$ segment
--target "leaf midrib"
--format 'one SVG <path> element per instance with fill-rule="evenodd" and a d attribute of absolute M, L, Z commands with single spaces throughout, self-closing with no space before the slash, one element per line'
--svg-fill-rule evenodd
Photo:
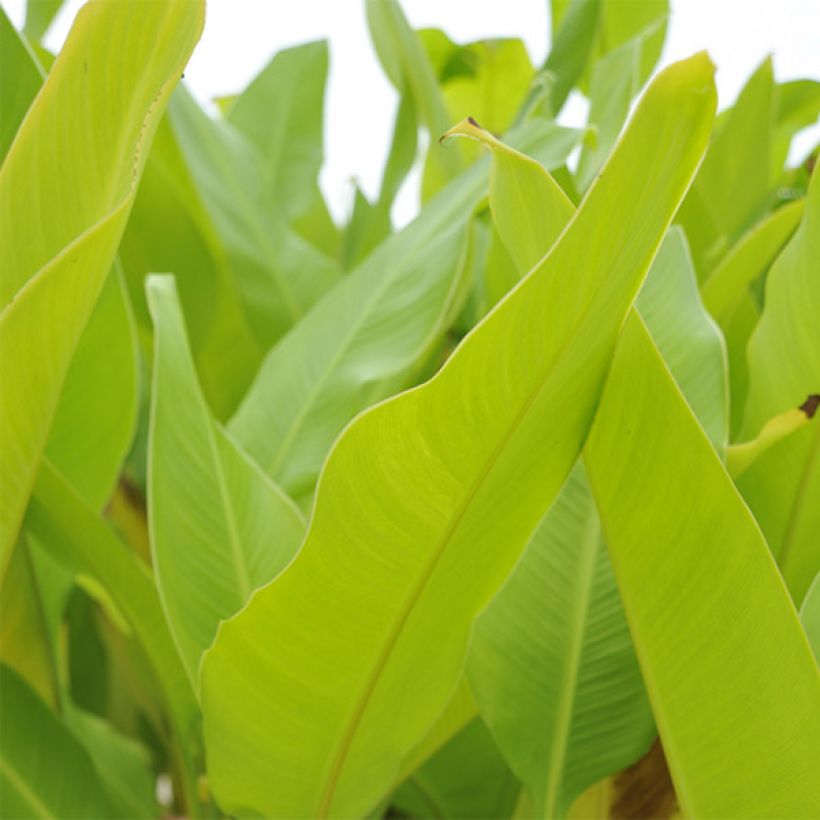
<path fill-rule="evenodd" d="M 364 687 L 362 694 L 351 713 L 350 721 L 342 736 L 336 757 L 330 769 L 329 778 L 317 810 L 317 818 L 327 817 L 341 771 L 356 732 L 380 677 L 411 613 L 451 539 L 459 526 L 487 477 L 522 424 L 528 413 L 548 383 L 555 367 L 573 341 L 580 326 L 588 316 L 590 307 L 608 276 L 604 275 L 579 312 L 579 317 L 570 330 L 564 342 L 546 364 L 542 375 L 514 418 L 468 489 L 432 551 L 431 556 L 401 610 L 395 625 L 388 634 L 383 650 L 378 656 Z M 401 394 L 390 401 L 401 400 Z M 610 268 L 614 266 L 614 261 L 610 261 Z"/>
<path fill-rule="evenodd" d="M 601 535 L 600 524 L 596 514 L 594 500 L 587 498 L 587 518 L 579 547 L 580 560 L 577 575 L 577 587 L 573 591 L 573 605 L 570 615 L 569 647 L 560 686 L 556 719 L 553 723 L 554 728 L 546 785 L 543 818 L 558 817 L 558 807 L 570 736 L 582 654 Z"/>
<path fill-rule="evenodd" d="M 3 774 L 12 784 L 16 788 L 18 792 L 29 805 L 37 816 L 49 820 L 59 820 L 58 816 L 52 813 L 49 809 L 29 786 L 24 777 L 18 772 L 14 766 L 9 763 L 5 755 L 0 756 L 0 770 Z"/>

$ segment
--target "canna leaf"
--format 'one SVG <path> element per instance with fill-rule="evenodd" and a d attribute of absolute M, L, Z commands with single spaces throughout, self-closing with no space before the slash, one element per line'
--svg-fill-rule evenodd
<path fill-rule="evenodd" d="M 278 200 L 279 192 L 267 188 L 265 171 L 268 161 L 260 149 L 229 122 L 210 119 L 183 87 L 175 95 L 169 108 L 169 119 L 200 197 L 224 245 L 251 329 L 261 347 L 266 349 L 295 324 L 339 277 L 336 263 L 291 229 Z"/>
<path fill-rule="evenodd" d="M 806 396 L 820 392 L 820 346 L 817 341 L 816 320 L 820 307 L 820 175 L 813 174 L 800 226 L 773 266 L 767 279 L 765 307 L 748 345 L 749 391 L 741 434 L 742 441 L 754 437 L 768 419 L 804 402 Z M 820 568 L 820 485 L 820 425 L 812 423 L 770 448 L 740 479 L 739 486 L 760 524 L 797 605 Z"/>
<path fill-rule="evenodd" d="M 0 662 L 0 721 L 3 727 L 3 743 L 0 752 L 0 816 L 11 818 L 107 817 L 113 814 L 103 787 L 86 752 L 62 722 L 13 670 Z"/>
<path fill-rule="evenodd" d="M 779 253 L 798 225 L 803 212 L 804 201 L 798 200 L 778 209 L 763 219 L 738 241 L 701 285 L 701 295 L 707 308 L 722 327 L 728 326 L 734 313 L 751 284 L 767 269 Z"/>
<path fill-rule="evenodd" d="M 769 172 L 774 115 L 774 84 L 771 58 L 766 58 L 742 90 L 735 104 L 724 116 L 721 126 L 717 131 L 697 177 L 677 218 L 686 231 L 700 280 L 705 279 L 728 249 L 759 217 L 767 202 L 771 187 Z"/>
<path fill-rule="evenodd" d="M 101 291 L 68 370 L 57 410 L 45 449 L 48 458 L 95 509 L 101 509 L 110 496 L 133 438 L 136 422 L 138 395 L 136 333 L 119 262 L 115 262 Z"/>
<path fill-rule="evenodd" d="M 34 481 L 68 367 L 80 336 L 100 292 L 126 222 L 150 141 L 170 92 L 199 35 L 204 14 L 201 2 L 181 0 L 145 5 L 132 2 L 91 2 L 79 13 L 66 44 L 20 130 L 0 170 L 0 243 L 5 257 L 0 277 L 0 380 L 4 390 L 0 406 L 0 436 L 4 451 L 4 467 L 0 476 L 0 577 L 4 573 Z M 115 86 L 99 79 L 117 77 Z"/>
<path fill-rule="evenodd" d="M 16 31 L 8 17 L 4 8 L 0 8 L 0 76 L 14 78 L 14 82 L 4 83 L 3 94 L 0 100 L 0 164 L 2 164 L 21 122 L 43 82 L 44 71 L 24 38 Z"/>
<path fill-rule="evenodd" d="M 191 739 L 199 715 L 196 700 L 168 628 L 153 579 L 147 568 L 114 534 L 55 469 L 44 459 L 26 518 L 26 526 L 49 554 L 76 574 L 90 577 L 108 593 L 140 643 L 160 684 L 161 698 L 167 703 L 173 734 L 179 743 L 176 752 L 190 811 L 195 811 L 196 801 L 195 771 Z"/>
<path fill-rule="evenodd" d="M 501 592 L 477 620 L 467 671 L 481 712 L 513 768 L 533 795 L 533 815 L 547 817 L 564 816 L 577 795 L 597 780 L 634 762 L 647 748 L 654 734 L 654 726 L 600 530 L 600 523 L 582 470 L 578 467 L 535 532 L 523 556 Z M 699 301 L 694 271 L 682 231 L 673 228 L 664 240 L 638 298 L 670 366 L 717 447 L 723 448 L 726 436 L 725 358 L 720 336 Z M 517 250 L 518 268 L 523 273 L 563 229 L 575 210 L 559 186 L 541 167 L 469 124 L 453 129 L 486 142 L 494 150 L 490 204 L 494 221 L 509 250 Z"/>
<path fill-rule="evenodd" d="M 463 730 L 454 737 L 404 783 L 391 798 L 391 806 L 415 818 L 447 818 L 471 820 L 486 818 L 494 820 L 511 817 L 520 789 L 520 785 L 497 750 L 490 734 L 480 718 L 475 718 Z"/>
<path fill-rule="evenodd" d="M 309 531 L 297 558 L 273 583 L 259 591 L 241 613 L 223 624 L 202 665 L 202 700 L 211 785 L 223 809 L 289 816 L 349 816 L 367 812 L 391 786 L 401 762 L 446 704 L 459 678 L 472 619 L 488 602 L 516 562 L 534 526 L 557 493 L 578 454 L 592 416 L 621 323 L 705 149 L 715 107 L 712 64 L 703 53 L 663 71 L 648 89 L 614 155 L 555 248 L 476 329 L 429 383 L 365 412 L 337 441 L 323 469 Z M 573 271 L 574 288 L 565 288 L 565 272 Z"/>
<path fill-rule="evenodd" d="M 820 574 L 818 574 L 809 588 L 801 606 L 800 613 L 801 622 L 818 665 L 820 665 Z"/>
<path fill-rule="evenodd" d="M 188 325 L 191 344 L 203 390 L 215 415 L 222 421 L 233 412 L 250 384 L 262 358 L 262 350 L 250 331 L 223 245 L 200 199 L 173 131 L 166 118 L 159 126 L 128 224 L 118 252 L 122 260 L 144 356 L 150 362 L 152 329 L 145 296 L 145 276 L 154 271 L 173 271 Z"/>
<path fill-rule="evenodd" d="M 820 677 L 797 619 L 797 615 L 757 525 L 671 377 L 638 315 L 632 314 L 626 324 L 585 450 L 586 465 L 627 617 L 681 809 L 685 815 L 697 817 L 810 817 L 820 802 L 820 785 L 813 762 L 820 756 Z"/>
<path fill-rule="evenodd" d="M 26 35 L 35 41 L 42 40 L 65 2 L 65 0 L 26 0 L 26 13 L 24 29 Z"/>
<path fill-rule="evenodd" d="M 311 492 L 322 464 L 333 441 L 356 413 L 392 392 L 427 353 L 430 346 L 445 332 L 449 316 L 456 310 L 464 267 L 464 239 L 470 214 L 484 195 L 488 170 L 483 162 L 450 185 L 406 228 L 380 245 L 358 268 L 349 274 L 268 354 L 249 393 L 228 426 L 232 435 L 286 491 L 295 497 Z M 535 122 L 521 132 L 522 144 L 549 167 L 561 163 L 576 142 L 577 132 Z"/>
<path fill-rule="evenodd" d="M 155 354 L 149 451 L 148 504 L 152 552 L 159 590 L 168 621 L 192 683 L 196 684 L 201 653 L 212 643 L 219 622 L 234 614 L 245 604 L 252 591 L 268 582 L 287 564 L 298 547 L 304 531 L 304 520 L 294 504 L 235 444 L 211 416 L 198 385 L 173 277 L 152 275 L 147 284 L 149 302 L 155 325 Z"/>
<path fill-rule="evenodd" d="M 226 119 L 259 148 L 264 158 L 262 169 L 264 189 L 284 212 L 288 221 L 305 214 L 320 196 L 317 185 L 318 176 L 323 160 L 323 108 L 328 66 L 328 50 L 326 41 L 315 41 L 284 50 L 277 54 L 231 105 Z"/>

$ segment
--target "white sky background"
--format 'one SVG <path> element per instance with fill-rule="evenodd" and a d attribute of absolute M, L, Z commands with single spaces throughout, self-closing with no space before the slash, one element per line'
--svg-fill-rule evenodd
<path fill-rule="evenodd" d="M 356 178 L 370 197 L 376 194 L 391 132 L 397 97 L 382 73 L 369 40 L 362 0 L 209 0 L 204 34 L 186 71 L 186 80 L 200 102 L 241 90 L 278 50 L 308 40 L 326 38 L 330 43 L 331 67 L 326 99 L 325 138 L 326 159 L 321 178 L 322 187 L 336 219 L 344 219 L 352 200 L 351 178 Z M 718 67 L 717 80 L 721 108 L 732 102 L 748 76 L 767 54 L 773 54 L 776 79 L 783 80 L 807 77 L 820 80 L 820 0 L 671 0 L 671 17 L 661 66 L 706 48 Z M 492 36 L 522 37 L 536 66 L 542 64 L 550 38 L 546 0 L 402 0 L 402 6 L 413 27 L 442 27 L 457 43 Z M 60 47 L 82 0 L 69 0 L 45 40 L 52 50 Z M 393 214 L 401 225 L 414 215 L 418 196 L 418 177 L 403 188 Z M 560 120 L 568 125 L 583 125 L 586 116 L 583 98 L 573 98 Z M 793 145 L 792 160 L 800 158 L 820 137 L 820 126 L 815 126 Z M 23 24 L 25 0 L 1 0 L 5 9 L 17 27 Z"/>

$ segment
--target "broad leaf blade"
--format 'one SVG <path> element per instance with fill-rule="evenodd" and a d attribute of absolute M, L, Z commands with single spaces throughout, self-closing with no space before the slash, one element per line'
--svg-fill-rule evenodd
<path fill-rule="evenodd" d="M 111 817 L 112 810 L 100 781 L 86 752 L 62 722 L 16 673 L 0 662 L 0 718 L 3 728 L 3 743 L 0 752 L 0 815 L 10 818 Z"/>
<path fill-rule="evenodd" d="M 293 496 L 310 492 L 332 442 L 356 413 L 388 395 L 424 357 L 445 330 L 460 291 L 461 262 L 467 219 L 484 194 L 489 169 L 483 162 L 452 183 L 407 228 L 383 242 L 362 264 L 344 278 L 265 358 L 254 384 L 230 424 L 230 430 L 244 448 Z M 576 141 L 576 132 L 535 123 L 523 131 L 521 145 L 550 167 L 560 164 Z"/>
<path fill-rule="evenodd" d="M 800 406 L 808 395 L 820 392 L 820 346 L 817 339 L 817 318 L 820 308 L 820 174 L 813 174 L 800 226 L 773 266 L 768 276 L 764 311 L 748 345 L 750 384 L 741 439 L 753 438 L 768 419 L 790 408 Z M 813 423 L 774 446 L 745 473 L 738 484 L 759 521 L 798 606 L 820 566 L 820 461 L 820 425 Z"/>
<path fill-rule="evenodd" d="M 675 384 L 636 313 L 625 327 L 585 452 L 588 473 L 605 532 L 619 588 L 679 801 L 685 814 L 700 817 L 810 817 L 820 803 L 820 788 L 815 763 L 820 757 L 820 678 L 787 592 L 757 526 Z"/>
<path fill-rule="evenodd" d="M 211 783 L 223 808 L 295 816 L 355 815 L 371 809 L 394 780 L 403 756 L 416 744 L 450 697 L 460 674 L 471 622 L 500 586 L 575 461 L 590 422 L 621 323 L 705 149 L 715 105 L 712 65 L 704 54 L 663 71 L 648 90 L 608 166 L 552 252 L 469 336 L 432 381 L 364 413 L 337 441 L 323 469 L 309 533 L 297 558 L 277 580 L 257 593 L 241 613 L 225 623 L 203 661 L 202 691 Z M 573 271 L 574 288 L 565 287 L 566 271 Z"/>
<path fill-rule="evenodd" d="M 203 11 L 201 2 L 179 0 L 165 3 L 95 2 L 81 10 L 66 44 L 0 169 L 0 243 L 4 256 L 0 279 L 0 339 L 3 397 L 0 406 L 0 436 L 4 450 L 4 466 L 0 479 L 0 575 L 20 524 L 71 357 L 109 269 L 126 221 L 150 141 L 161 113 L 201 30 Z M 114 86 L 103 79 L 117 77 Z"/>
<path fill-rule="evenodd" d="M 149 456 L 148 504 L 152 551 L 159 588 L 170 626 L 192 682 L 196 682 L 201 654 L 212 643 L 219 622 L 236 613 L 246 602 L 253 590 L 268 582 L 289 562 L 301 541 L 305 523 L 292 501 L 240 450 L 210 414 L 198 384 L 172 276 L 153 275 L 148 279 L 148 298 L 155 325 L 155 354 Z"/>

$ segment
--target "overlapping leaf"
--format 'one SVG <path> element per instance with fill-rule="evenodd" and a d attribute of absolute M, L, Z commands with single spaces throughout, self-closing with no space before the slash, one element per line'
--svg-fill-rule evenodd
<path fill-rule="evenodd" d="M 681 808 L 686 815 L 710 817 L 812 817 L 820 800 L 820 787 L 814 762 L 820 755 L 820 677 L 785 587 L 757 525 L 679 391 L 637 314 L 628 319 L 585 451 L 586 464 L 624 606 Z"/>
<path fill-rule="evenodd" d="M 203 662 L 202 690 L 211 784 L 224 809 L 296 816 L 352 815 L 364 812 L 377 802 L 395 777 L 402 759 L 445 705 L 457 681 L 472 619 L 497 590 L 575 461 L 596 405 L 618 330 L 705 148 L 716 102 L 710 61 L 700 55 L 663 71 L 648 90 L 618 148 L 559 243 L 508 298 L 481 323 L 431 382 L 364 413 L 338 440 L 324 468 L 308 535 L 298 556 L 277 580 L 257 593 L 242 612 L 224 624 Z M 565 287 L 566 271 L 573 271 L 573 288 Z"/>
<path fill-rule="evenodd" d="M 201 654 L 211 644 L 219 623 L 243 607 L 252 591 L 266 583 L 289 562 L 302 539 L 304 523 L 299 511 L 263 471 L 236 446 L 223 428 L 212 419 L 198 384 L 172 277 L 155 275 L 148 279 L 148 297 L 155 324 L 155 359 L 149 459 L 149 519 L 153 560 L 166 615 L 192 682 L 196 682 Z"/>
<path fill-rule="evenodd" d="M 770 418 L 803 403 L 808 395 L 820 392 L 820 346 L 817 339 L 816 319 L 820 304 L 820 175 L 813 174 L 800 227 L 773 266 L 767 281 L 765 305 L 760 321 L 749 342 L 748 355 L 750 382 L 741 439 L 752 439 Z M 772 447 L 741 477 L 739 485 L 761 526 L 798 605 L 820 567 L 820 443 L 820 424 L 813 423 Z"/>
<path fill-rule="evenodd" d="M 0 571 L 4 571 L 32 487 L 66 373 L 79 338 L 107 274 L 126 221 L 147 148 L 169 94 L 198 37 L 202 24 L 202 4 L 189 0 L 142 6 L 127 2 L 90 4 L 80 13 L 60 57 L 18 133 L 0 171 L 0 243 L 4 256 L 0 286 L 0 333 L 2 397 L 0 404 L 0 437 L 4 452 L 4 465 L 0 480 Z M 113 90 L 100 77 L 117 77 Z"/>

